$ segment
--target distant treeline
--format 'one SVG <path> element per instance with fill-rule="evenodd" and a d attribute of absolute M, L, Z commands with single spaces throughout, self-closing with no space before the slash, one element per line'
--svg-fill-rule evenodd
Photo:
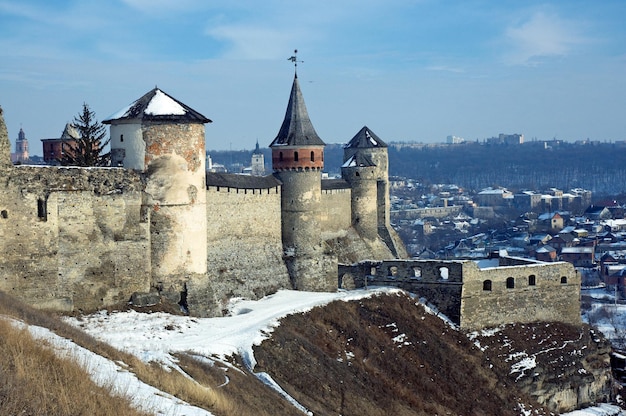
<path fill-rule="evenodd" d="M 563 142 L 536 142 L 514 145 L 485 144 L 472 142 L 464 144 L 431 146 L 389 146 L 389 163 L 390 175 L 411 178 L 427 184 L 455 184 L 468 189 L 478 190 L 490 186 L 501 186 L 516 190 L 527 189 L 540 190 L 551 187 L 567 190 L 574 188 L 583 188 L 592 191 L 596 194 L 615 195 L 626 193 L 626 146 L 613 143 L 574 144 Z M 330 144 L 325 148 L 325 161 L 326 171 L 335 174 L 340 172 L 343 152 L 341 145 Z M 252 151 L 211 151 L 213 160 L 220 163 L 237 159 L 237 162 L 249 165 Z M 264 149 L 267 170 L 271 171 L 271 158 L 269 149 Z"/>

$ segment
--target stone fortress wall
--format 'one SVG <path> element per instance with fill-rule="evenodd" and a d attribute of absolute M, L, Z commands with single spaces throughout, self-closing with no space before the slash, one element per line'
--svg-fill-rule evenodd
<path fill-rule="evenodd" d="M 365 261 L 350 265 L 339 265 L 339 286 L 347 289 L 371 286 L 389 286 L 402 288 L 424 298 L 462 328 L 471 329 L 497 326 L 501 324 L 515 322 L 527 323 L 539 321 L 558 321 L 577 325 L 581 323 L 579 304 L 580 296 L 580 276 L 569 262 L 546 263 L 525 259 L 504 256 L 477 263 L 472 260 L 399 260 Z"/>
<path fill-rule="evenodd" d="M 150 257 L 149 253 L 150 235 L 148 217 L 143 209 L 144 185 L 140 176 L 133 172 L 120 169 L 85 169 L 18 166 L 0 168 L 2 180 L 0 188 L 0 249 L 3 254 L 0 258 L 0 289 L 42 308 L 66 311 L 95 308 L 128 300 L 130 293 L 150 290 Z"/>
<path fill-rule="evenodd" d="M 388 181 L 386 144 L 365 126 L 346 146 L 341 179 L 321 180 L 319 146 L 276 143 L 293 126 L 310 125 L 296 78 L 284 123 L 272 152 L 280 172 L 263 177 L 206 173 L 204 167 L 204 124 L 211 121 L 156 88 L 104 123 L 111 124 L 111 144 L 116 168 L 79 168 L 12 166 L 9 155 L 10 147 L 4 121 L 0 113 L 0 257 L 0 288 L 38 307 L 64 311 L 93 310 L 137 298 L 136 294 L 163 297 L 179 303 L 195 316 L 219 316 L 231 297 L 259 298 L 281 289 L 337 290 L 337 272 L 343 289 L 381 283 L 401 287 L 423 296 L 463 327 L 497 324 L 508 316 L 520 321 L 552 319 L 578 323 L 579 278 L 570 266 L 561 263 L 542 265 L 519 259 L 501 258 L 497 267 L 479 268 L 474 262 L 398 260 L 406 257 L 404 247 L 389 223 Z M 156 99 L 161 107 L 176 110 L 171 114 L 155 114 L 147 111 Z"/>

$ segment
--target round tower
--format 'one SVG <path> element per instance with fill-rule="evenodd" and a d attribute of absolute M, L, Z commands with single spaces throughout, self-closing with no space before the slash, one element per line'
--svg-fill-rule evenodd
<path fill-rule="evenodd" d="M 205 159 L 205 133 L 204 124 L 210 120 L 157 88 L 155 88 L 124 109 L 102 122 L 111 125 L 111 153 L 116 155 L 116 165 L 140 170 L 146 173 L 146 198 L 143 211 L 149 212 L 151 243 L 152 285 L 170 298 L 185 303 L 188 285 L 206 281 L 207 267 L 207 229 Z M 211 312 L 195 309 L 194 314 L 202 316 Z"/>
<path fill-rule="evenodd" d="M 324 258 L 320 224 L 321 206 L 321 171 L 323 167 L 323 152 L 325 144 L 316 133 L 309 118 L 296 74 L 294 79 L 285 118 L 277 136 L 270 145 L 272 152 L 272 166 L 275 174 L 281 181 L 282 240 L 285 260 L 293 287 L 297 290 L 320 291 L 333 291 L 337 289 L 336 272 L 334 278 Z"/>
<path fill-rule="evenodd" d="M 367 239 L 378 239 L 377 188 L 378 177 L 376 165 L 366 156 L 359 153 L 355 153 L 345 161 L 341 168 L 343 179 L 347 181 L 351 187 L 351 203 L 352 225 L 359 233 L 363 237 Z"/>
<path fill-rule="evenodd" d="M 344 177 L 352 186 L 352 207 L 353 223 L 359 222 L 365 222 L 368 226 L 356 226 L 357 230 L 364 233 L 363 236 L 369 238 L 372 234 L 371 226 L 374 220 L 370 216 L 374 214 L 370 199 L 374 194 L 372 181 L 376 182 L 376 188 L 374 198 L 376 206 L 375 211 L 377 234 L 385 243 L 394 256 L 402 258 L 406 257 L 406 250 L 403 244 L 391 226 L 390 219 L 389 179 L 388 170 L 388 152 L 387 145 L 365 125 L 344 147 L 344 167 L 348 168 L 345 173 L 348 177 Z M 367 167 L 367 180 L 354 180 L 355 175 Z M 355 166 L 350 167 L 351 161 Z"/>

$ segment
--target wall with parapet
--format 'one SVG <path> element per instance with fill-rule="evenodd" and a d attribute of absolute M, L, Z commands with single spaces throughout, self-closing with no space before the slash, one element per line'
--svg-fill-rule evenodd
<path fill-rule="evenodd" d="M 461 305 L 461 326 L 468 329 L 495 326 L 501 323 L 545 321 L 558 321 L 576 325 L 581 324 L 580 311 L 580 276 L 571 264 L 566 262 L 550 263 L 540 263 L 512 266 L 493 267 L 481 269 L 473 262 L 465 262 L 463 270 L 463 291 Z M 485 280 L 490 280 L 490 290 L 486 290 Z M 510 277 L 512 284 L 507 285 L 507 281 Z"/>
<path fill-rule="evenodd" d="M 0 259 L 0 288 L 36 307 L 59 310 L 92 310 L 128 300 L 133 292 L 146 292 L 150 290 L 150 274 L 149 225 L 141 203 L 144 197 L 142 180 L 137 174 L 119 169 L 88 169 L 21 166 L 2 170 L 3 185 L 0 189 L 0 249 L 3 255 Z"/>
<path fill-rule="evenodd" d="M 209 186 L 207 192 L 207 211 L 208 283 L 213 289 L 217 308 L 221 309 L 224 303 L 231 297 L 244 297 L 256 299 L 281 289 L 290 289 L 291 285 L 285 264 L 282 258 L 280 188 L 260 189 L 241 189 Z"/>
<path fill-rule="evenodd" d="M 424 298 L 454 322 L 467 329 L 491 327 L 514 322 L 527 323 L 539 321 L 547 322 L 554 321 L 580 325 L 580 277 L 571 264 L 563 262 L 555 263 L 544 263 L 516 258 L 504 258 L 490 260 L 495 267 L 480 268 L 474 261 L 466 260 L 441 261 L 435 260 L 400 260 L 366 261 L 350 265 L 338 265 L 339 287 L 348 289 L 372 286 L 390 286 L 402 288 Z"/>

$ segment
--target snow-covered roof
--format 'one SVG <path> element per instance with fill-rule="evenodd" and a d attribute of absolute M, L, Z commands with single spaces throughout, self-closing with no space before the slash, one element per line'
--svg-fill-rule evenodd
<path fill-rule="evenodd" d="M 355 153 L 343 163 L 342 168 L 355 167 L 371 167 L 376 166 L 374 162 L 368 157 L 359 153 Z"/>
<path fill-rule="evenodd" d="M 107 118 L 102 122 L 105 124 L 113 124 L 117 121 L 130 120 L 169 121 L 195 123 L 209 123 L 212 121 L 156 87 L 132 103 Z"/>

